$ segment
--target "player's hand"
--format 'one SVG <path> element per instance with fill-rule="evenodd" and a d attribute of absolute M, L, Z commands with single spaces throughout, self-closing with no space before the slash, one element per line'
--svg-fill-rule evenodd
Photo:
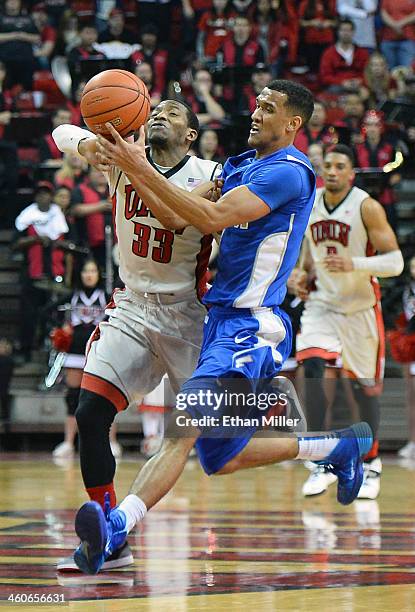
<path fill-rule="evenodd" d="M 308 283 L 308 275 L 306 271 L 296 268 L 292 271 L 287 283 L 287 285 L 289 292 L 295 295 L 303 301 L 307 301 L 309 296 Z"/>
<path fill-rule="evenodd" d="M 352 260 L 350 257 L 337 255 L 329 255 L 323 259 L 323 264 L 327 271 L 334 273 L 343 272 L 350 272 L 354 270 L 354 265 Z"/>
<path fill-rule="evenodd" d="M 88 164 L 94 167 L 103 172 L 109 172 L 109 165 L 103 164 L 100 163 L 97 157 L 97 140 L 93 138 L 87 138 L 82 140 L 81 140 L 78 146 L 78 150 L 79 154 L 83 156 L 87 160 Z"/>
<path fill-rule="evenodd" d="M 136 172 L 140 165 L 148 163 L 146 158 L 145 149 L 145 134 L 144 127 L 140 127 L 138 140 L 133 143 L 126 142 L 113 127 L 110 123 L 105 123 L 106 127 L 109 131 L 114 141 L 113 143 L 110 142 L 99 133 L 97 137 L 97 157 L 99 162 L 103 164 L 112 165 L 116 166 L 126 174 L 132 174 Z"/>

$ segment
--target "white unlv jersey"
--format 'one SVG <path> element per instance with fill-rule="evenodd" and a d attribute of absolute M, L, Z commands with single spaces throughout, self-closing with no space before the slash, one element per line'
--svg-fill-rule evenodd
<path fill-rule="evenodd" d="M 327 255 L 334 254 L 351 257 L 366 257 L 374 254 L 374 250 L 369 241 L 368 235 L 362 219 L 361 210 L 362 202 L 369 197 L 368 193 L 354 186 L 343 201 L 330 211 L 326 206 L 324 200 L 324 188 L 318 188 L 306 235 L 316 270 L 316 291 L 311 291 L 309 300 L 325 303 L 332 311 L 348 314 L 373 307 L 380 296 L 378 280 L 365 271 L 340 272 L 334 273 L 327 271 L 323 264 L 323 260 Z"/>
<path fill-rule="evenodd" d="M 113 197 L 115 192 L 115 213 L 114 217 L 115 231 L 118 238 L 120 257 L 120 277 L 127 287 L 137 292 L 162 293 L 185 293 L 197 288 L 206 271 L 211 249 L 212 237 L 202 235 L 196 228 L 189 226 L 182 230 L 170 230 L 165 228 L 153 215 L 136 193 L 127 177 L 116 168 L 112 168 L 109 176 L 110 192 Z M 181 162 L 163 174 L 172 183 L 188 191 L 220 174 L 221 166 L 215 162 L 187 155 Z"/>

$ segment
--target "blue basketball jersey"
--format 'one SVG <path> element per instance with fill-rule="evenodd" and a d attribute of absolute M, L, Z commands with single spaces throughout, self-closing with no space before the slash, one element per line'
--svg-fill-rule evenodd
<path fill-rule="evenodd" d="M 281 304 L 286 294 L 286 282 L 298 258 L 302 240 L 313 205 L 315 194 L 315 175 L 308 158 L 293 146 L 289 146 L 261 159 L 256 159 L 254 149 L 228 159 L 221 175 L 225 179 L 222 194 L 240 186 L 246 186 L 269 206 L 270 213 L 254 221 L 225 229 L 221 239 L 218 260 L 218 271 L 212 287 L 204 298 L 205 304 L 238 308 L 272 307 Z"/>

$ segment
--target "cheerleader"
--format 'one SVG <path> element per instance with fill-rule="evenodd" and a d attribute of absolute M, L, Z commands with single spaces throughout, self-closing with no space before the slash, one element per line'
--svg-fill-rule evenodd
<path fill-rule="evenodd" d="M 104 290 L 100 287 L 101 281 L 99 268 L 94 260 L 88 259 L 84 263 L 80 271 L 79 278 L 70 303 L 70 319 L 62 328 L 56 329 L 52 332 L 52 340 L 55 348 L 68 353 L 64 363 L 67 391 L 66 395 L 67 415 L 65 423 L 65 439 L 53 450 L 53 458 L 68 458 L 74 455 L 74 441 L 77 431 L 75 413 L 78 403 L 81 382 L 85 360 L 85 350 L 87 342 L 94 329 L 104 319 L 107 300 Z M 115 423 L 110 431 L 110 442 L 113 455 L 117 458 L 121 456 L 122 450 L 116 440 Z"/>

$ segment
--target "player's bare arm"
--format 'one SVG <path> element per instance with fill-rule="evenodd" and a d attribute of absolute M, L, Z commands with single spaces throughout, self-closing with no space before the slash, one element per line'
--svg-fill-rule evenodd
<path fill-rule="evenodd" d="M 356 270 L 366 270 L 371 273 L 380 277 L 398 276 L 402 271 L 404 266 L 403 258 L 395 235 L 387 220 L 385 212 L 381 204 L 372 198 L 368 198 L 362 202 L 362 219 L 367 231 L 370 242 L 374 249 L 379 254 L 373 257 L 348 257 L 336 255 L 327 256 L 324 260 L 324 264 L 329 272 L 350 272 Z"/>
<path fill-rule="evenodd" d="M 309 288 L 310 277 L 314 275 L 315 272 L 314 263 L 311 253 L 307 237 L 305 236 L 303 240 L 300 255 L 296 266 L 293 270 L 287 282 L 288 290 L 298 297 L 303 301 L 307 301 L 309 294 Z"/>
<path fill-rule="evenodd" d="M 114 139 L 114 143 L 109 143 L 102 136 L 98 135 L 97 155 L 100 163 L 117 165 L 127 175 L 141 197 L 151 210 L 151 201 L 154 195 L 163 199 L 164 204 L 182 217 L 187 223 L 192 225 L 205 235 L 242 223 L 253 221 L 269 214 L 270 210 L 266 204 L 246 187 L 242 186 L 234 189 L 223 196 L 213 204 L 194 192 L 188 192 L 173 185 L 157 172 L 148 162 L 145 153 L 145 138 L 144 129 L 140 128 L 140 137 L 134 144 L 126 143 L 113 128 L 110 124 L 106 124 Z"/>

